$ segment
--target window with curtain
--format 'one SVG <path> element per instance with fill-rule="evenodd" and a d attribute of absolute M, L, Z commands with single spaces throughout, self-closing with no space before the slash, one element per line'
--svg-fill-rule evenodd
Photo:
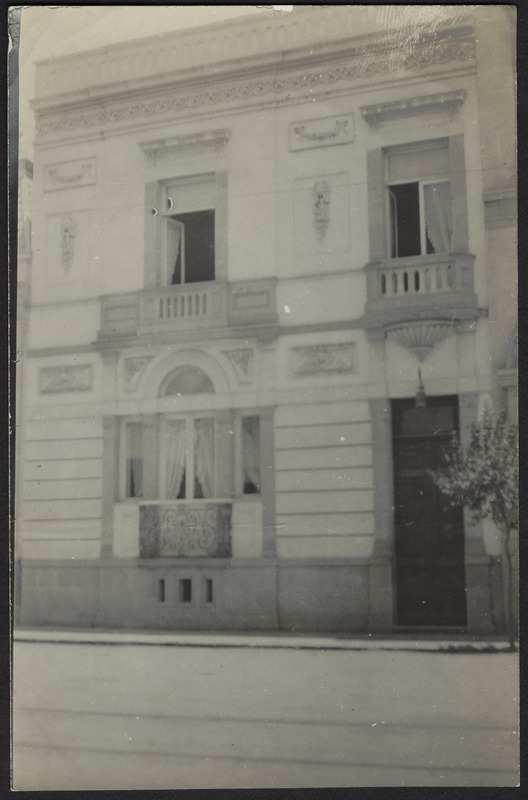
<path fill-rule="evenodd" d="M 260 494 L 261 489 L 260 486 L 261 477 L 260 462 L 260 420 L 258 416 L 247 416 L 242 418 L 242 489 L 244 494 Z"/>
<path fill-rule="evenodd" d="M 404 148 L 389 152 L 387 158 L 387 177 L 390 255 L 392 258 L 451 252 L 452 246 L 452 205 L 449 179 L 449 152 L 447 143 L 437 144 L 415 150 Z"/>
<path fill-rule="evenodd" d="M 143 431 L 141 423 L 126 423 L 126 438 L 125 449 L 126 453 L 125 476 L 125 496 L 128 498 L 141 498 L 143 495 Z"/>
<path fill-rule="evenodd" d="M 215 496 L 214 467 L 214 418 L 188 418 L 182 419 L 166 419 L 164 440 L 165 458 L 165 499 L 194 499 L 211 498 Z"/>

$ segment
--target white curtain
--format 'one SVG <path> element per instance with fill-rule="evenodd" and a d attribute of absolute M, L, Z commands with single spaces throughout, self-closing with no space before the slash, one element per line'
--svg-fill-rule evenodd
<path fill-rule="evenodd" d="M 426 231 L 435 253 L 451 252 L 452 230 L 452 213 L 450 187 L 448 181 L 435 184 L 424 185 L 424 198 Z"/>
<path fill-rule="evenodd" d="M 243 489 L 244 493 L 260 493 L 260 421 L 258 416 L 244 417 L 242 421 L 243 441 Z"/>
<path fill-rule="evenodd" d="M 168 420 L 166 424 L 166 493 L 167 499 L 177 499 L 180 492 L 180 488 L 183 488 L 183 492 L 182 497 L 185 498 L 185 486 L 181 486 L 182 482 L 185 478 L 186 444 L 186 426 L 184 420 Z"/>
<path fill-rule="evenodd" d="M 195 480 L 195 497 L 201 496 L 205 498 L 210 498 L 214 496 L 214 430 L 213 419 L 209 418 L 205 419 L 196 419 L 194 425 L 194 458 Z"/>
<path fill-rule="evenodd" d="M 143 493 L 143 431 L 141 423 L 129 423 L 126 427 L 126 484 L 126 497 L 142 497 Z"/>
<path fill-rule="evenodd" d="M 168 277 L 168 284 L 177 284 L 181 283 L 181 248 L 183 240 L 184 225 L 177 220 L 171 218 L 167 218 L 167 268 L 169 272 Z"/>

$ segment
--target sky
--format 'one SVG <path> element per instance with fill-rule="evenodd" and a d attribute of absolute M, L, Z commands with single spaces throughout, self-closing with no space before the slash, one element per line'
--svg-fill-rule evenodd
<path fill-rule="evenodd" d="M 270 14 L 270 6 L 112 6 L 32 6 L 23 8 L 21 17 L 19 65 L 20 80 L 20 157 L 33 159 L 34 116 L 30 108 L 30 101 L 34 95 L 35 61 L 153 35 L 227 20 L 242 16 Z M 279 10 L 290 6 L 277 6 Z M 285 9 L 277 13 L 288 13 Z"/>

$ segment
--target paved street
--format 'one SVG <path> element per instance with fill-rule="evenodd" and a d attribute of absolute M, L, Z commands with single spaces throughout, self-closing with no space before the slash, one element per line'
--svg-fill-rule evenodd
<path fill-rule="evenodd" d="M 509 653 L 448 654 L 395 651 L 333 651 L 253 648 L 152 646 L 17 642 L 14 651 L 14 789 L 23 790 L 390 786 L 509 786 L 518 784 L 517 657 Z"/>

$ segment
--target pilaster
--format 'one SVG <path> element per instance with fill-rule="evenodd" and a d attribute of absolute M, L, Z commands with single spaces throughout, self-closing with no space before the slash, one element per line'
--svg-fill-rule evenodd
<path fill-rule="evenodd" d="M 158 414 L 149 414 L 143 416 L 142 420 L 143 424 L 143 497 L 146 499 L 155 499 L 159 498 L 159 472 L 160 466 L 159 462 L 160 442 L 160 418 Z"/>
<path fill-rule="evenodd" d="M 225 410 L 223 409 L 216 412 L 215 418 L 216 422 L 215 452 L 216 466 L 216 495 L 220 498 L 232 498 L 234 494 L 234 414 L 232 410 Z"/>
<path fill-rule="evenodd" d="M 392 568 L 393 552 L 393 507 L 394 501 L 393 480 L 392 431 L 392 417 L 390 400 L 386 398 L 369 399 L 372 431 L 372 451 L 374 483 L 374 548 L 369 570 L 369 614 L 368 629 L 372 631 L 387 631 L 393 628 L 393 572 Z"/>
<path fill-rule="evenodd" d="M 119 429 L 118 418 L 114 416 L 104 416 L 103 421 L 103 470 L 102 523 L 101 546 L 101 558 L 111 557 L 113 552 L 113 528 L 114 504 L 118 498 L 119 488 Z"/>
<path fill-rule="evenodd" d="M 275 465 L 274 456 L 275 452 L 274 435 L 274 408 L 265 408 L 260 411 L 261 457 L 261 488 L 263 507 L 263 557 L 276 558 L 276 538 L 275 485 Z"/>

